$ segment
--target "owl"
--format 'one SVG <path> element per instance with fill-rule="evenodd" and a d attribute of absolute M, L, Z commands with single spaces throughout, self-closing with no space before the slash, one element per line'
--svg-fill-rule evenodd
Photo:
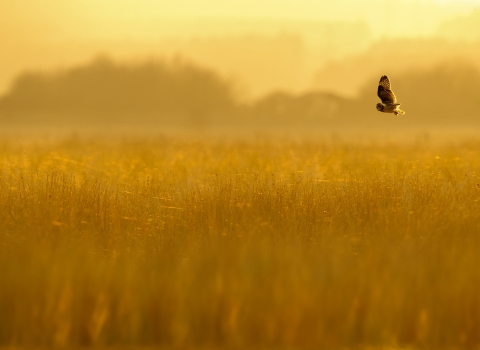
<path fill-rule="evenodd" d="M 377 103 L 376 107 L 378 111 L 386 113 L 393 113 L 396 115 L 400 114 L 402 115 L 406 113 L 398 107 L 401 105 L 398 103 L 395 95 L 391 89 L 391 84 L 389 79 L 385 74 L 380 78 L 377 95 L 381 99 L 382 103 Z"/>

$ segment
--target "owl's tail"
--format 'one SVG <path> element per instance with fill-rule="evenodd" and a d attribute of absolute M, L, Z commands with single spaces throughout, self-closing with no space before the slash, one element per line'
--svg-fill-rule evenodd
<path fill-rule="evenodd" d="M 395 115 L 400 115 L 398 114 L 403 115 L 406 114 L 404 113 L 406 112 L 400 109 L 398 107 L 394 112 Z"/>

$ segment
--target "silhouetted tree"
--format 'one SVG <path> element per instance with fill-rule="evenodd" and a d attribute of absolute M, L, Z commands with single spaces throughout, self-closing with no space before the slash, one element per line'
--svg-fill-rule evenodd
<path fill-rule="evenodd" d="M 12 110 L 48 112 L 62 112 L 66 111 L 83 112 L 101 112 L 155 113 L 165 115 L 185 115 L 192 116 L 225 113 L 231 111 L 235 106 L 232 84 L 222 79 L 211 71 L 178 61 L 171 62 L 153 61 L 135 65 L 116 64 L 107 58 L 101 57 L 87 65 L 59 72 L 46 74 L 34 72 L 26 73 L 16 79 L 9 93 L 0 100 L 0 108 Z"/>
<path fill-rule="evenodd" d="M 252 112 L 259 116 L 297 120 L 308 119 L 312 120 L 336 117 L 347 114 L 351 111 L 351 107 L 354 101 L 347 99 L 331 93 L 321 92 L 310 92 L 298 95 L 295 95 L 284 92 L 275 92 L 257 101 L 252 107 Z"/>

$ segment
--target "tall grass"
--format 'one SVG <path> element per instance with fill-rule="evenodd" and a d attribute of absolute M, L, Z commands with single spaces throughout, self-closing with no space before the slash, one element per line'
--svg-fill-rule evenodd
<path fill-rule="evenodd" d="M 4 141 L 0 148 L 0 346 L 106 346 L 342 348 L 364 346 L 382 347 L 471 348 L 480 346 L 480 175 L 479 141 L 434 144 L 420 141 L 408 144 L 333 139 L 302 141 L 267 138 L 247 141 L 193 140 L 167 138 L 114 141 L 73 138 L 62 141 L 22 145 Z"/>

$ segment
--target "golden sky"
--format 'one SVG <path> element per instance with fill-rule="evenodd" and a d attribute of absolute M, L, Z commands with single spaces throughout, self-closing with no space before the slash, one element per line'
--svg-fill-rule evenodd
<path fill-rule="evenodd" d="M 315 0 L 178 0 L 174 1 L 156 0 L 45 0 L 40 1 L 30 0 L 0 1 L 0 12 L 2 16 L 1 26 L 11 30 L 8 36 L 3 31 L 2 39 L 7 36 L 11 39 L 28 36 L 50 36 L 56 38 L 126 38 L 133 39 L 145 36 L 162 36 L 163 22 L 167 19 L 185 20 L 202 18 L 207 19 L 254 19 L 341 20 L 365 20 L 372 26 L 378 35 L 409 35 L 430 30 L 439 21 L 455 13 L 468 12 L 473 6 L 480 5 L 480 0 L 449 1 L 445 0 L 366 0 L 362 1 L 340 0 Z"/>
<path fill-rule="evenodd" d="M 432 36 L 442 22 L 454 16 L 468 14 L 474 7 L 480 7 L 480 0 L 366 0 L 360 1 L 336 0 L 177 0 L 16 0 L 12 1 L 0 1 L 0 39 L 2 50 L 0 57 L 0 93 L 4 92 L 14 77 L 26 69 L 48 69 L 82 63 L 103 52 L 118 57 L 158 55 L 158 42 L 167 38 L 175 40 L 198 38 L 223 37 L 259 34 L 275 35 L 279 33 L 295 31 L 299 23 L 322 21 L 353 21 L 365 23 L 370 29 L 372 40 L 385 37 L 420 36 Z M 313 40 L 307 45 L 315 45 L 316 36 L 312 36 Z M 282 27 L 279 23 L 283 21 L 288 24 Z"/>

